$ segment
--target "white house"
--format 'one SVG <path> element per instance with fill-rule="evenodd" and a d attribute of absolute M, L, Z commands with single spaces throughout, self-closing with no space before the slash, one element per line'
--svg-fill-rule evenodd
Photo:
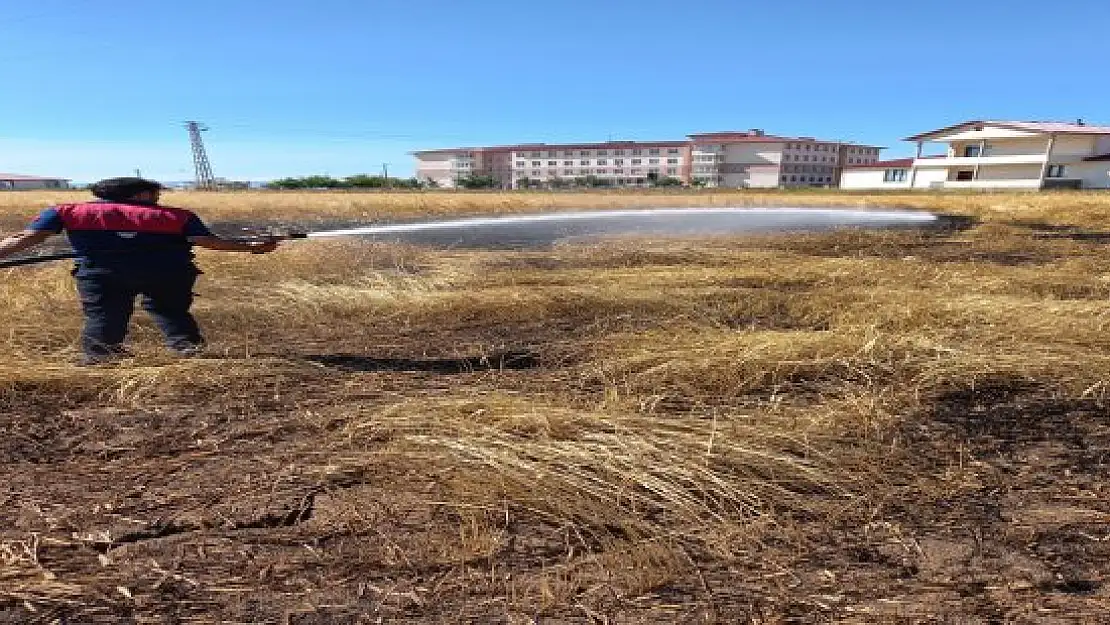
<path fill-rule="evenodd" d="M 1090 125 L 1083 123 L 1000 121 L 969 121 L 963 123 L 916 135 L 905 139 L 917 143 L 917 157 L 910 172 L 910 188 L 984 189 L 1110 188 L 1110 127 Z M 947 143 L 946 153 L 939 158 L 920 159 L 925 142 Z"/>
<path fill-rule="evenodd" d="M 61 189 L 68 188 L 69 184 L 69 179 L 32 176 L 16 174 L 10 174 L 0 173 L 0 190 L 22 190 L 45 189 Z"/>
<path fill-rule="evenodd" d="M 840 182 L 840 188 L 847 190 L 857 189 L 861 190 L 908 189 L 910 177 L 909 173 L 913 166 L 915 158 L 904 158 L 892 160 L 878 161 L 871 163 L 846 166 L 841 173 Z"/>
<path fill-rule="evenodd" d="M 917 143 L 917 158 L 885 161 L 845 169 L 840 188 L 849 189 L 1019 189 L 1074 188 L 1101 189 L 1110 188 L 1110 126 L 1096 126 L 1082 123 L 1003 121 L 970 121 L 912 136 L 905 140 Z M 946 143 L 945 153 L 938 156 L 921 156 L 925 143 Z"/>

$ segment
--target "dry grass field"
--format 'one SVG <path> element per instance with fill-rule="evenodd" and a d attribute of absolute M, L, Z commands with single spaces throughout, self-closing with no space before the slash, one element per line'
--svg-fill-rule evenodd
<path fill-rule="evenodd" d="M 979 220 L 964 230 L 857 232 L 686 240 L 632 239 L 531 250 L 437 250 L 340 240 L 292 242 L 268 257 L 197 252 L 203 275 L 195 310 L 213 347 L 209 357 L 178 361 L 161 352 L 156 331 L 140 312 L 133 327 L 134 360 L 111 368 L 73 367 L 80 317 L 66 263 L 0 271 L 0 623 L 466 623 L 1102 623 L 1110 608 L 1110 246 L 1110 195 L 1093 193 L 905 195 L 704 193 L 461 194 L 169 194 L 166 202 L 196 209 L 212 223 L 371 222 L 420 216 L 639 206 L 809 205 L 923 207 Z M 80 194 L 0 193 L 0 232 L 19 228 L 43 205 Z"/>

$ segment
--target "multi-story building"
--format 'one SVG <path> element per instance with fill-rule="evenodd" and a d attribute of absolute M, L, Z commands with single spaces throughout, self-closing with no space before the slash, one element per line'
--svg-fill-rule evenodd
<path fill-rule="evenodd" d="M 881 148 L 837 141 L 824 141 L 809 137 L 787 137 L 768 135 L 758 128 L 744 132 L 721 132 L 690 135 L 692 145 L 693 179 L 704 185 L 734 188 L 765 188 L 811 186 L 834 186 L 838 184 L 842 168 L 846 165 L 869 163 L 878 159 Z"/>
<path fill-rule="evenodd" d="M 417 160 L 416 176 L 420 179 L 434 181 L 438 186 L 453 187 L 470 175 L 492 177 L 500 187 L 515 188 L 536 184 L 556 185 L 592 180 L 610 186 L 626 186 L 645 185 L 654 179 L 674 178 L 687 183 L 690 178 L 690 144 L 685 141 L 654 141 L 650 142 L 610 141 L 599 143 L 564 144 L 532 144 L 420 151 L 413 153 Z"/>
<path fill-rule="evenodd" d="M 452 187 L 471 174 L 492 177 L 502 188 L 517 188 L 533 184 L 554 185 L 592 180 L 613 186 L 639 186 L 670 177 L 681 182 L 717 187 L 763 188 L 836 185 L 843 165 L 876 161 L 880 148 L 804 137 L 796 138 L 767 135 L 761 130 L 696 134 L 682 141 L 616 141 L 574 144 L 536 144 L 420 151 L 413 153 L 417 160 L 416 176 L 422 180 L 431 180 L 440 186 Z"/>
<path fill-rule="evenodd" d="M 612 141 L 601 143 L 517 146 L 510 148 L 511 180 L 515 188 L 531 182 L 554 183 L 592 178 L 612 186 L 624 186 L 643 185 L 654 179 L 673 178 L 685 182 L 689 182 L 690 146 L 686 141 L 664 141 L 650 142 Z"/>
<path fill-rule="evenodd" d="M 997 189 L 1088 188 L 1110 188 L 1110 127 L 1082 123 L 1003 121 L 977 121 L 973 120 L 912 136 L 905 139 L 917 144 L 916 158 L 873 164 L 872 168 L 857 168 L 845 172 L 842 189 Z M 944 155 L 922 156 L 923 145 L 928 142 L 947 143 Z"/>

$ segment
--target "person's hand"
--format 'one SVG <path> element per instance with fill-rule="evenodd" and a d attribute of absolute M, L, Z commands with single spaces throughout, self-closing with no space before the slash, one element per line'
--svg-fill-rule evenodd
<path fill-rule="evenodd" d="M 278 241 L 265 241 L 263 242 L 255 242 L 249 243 L 250 247 L 250 252 L 253 254 L 263 254 L 272 252 L 277 249 L 279 244 Z"/>

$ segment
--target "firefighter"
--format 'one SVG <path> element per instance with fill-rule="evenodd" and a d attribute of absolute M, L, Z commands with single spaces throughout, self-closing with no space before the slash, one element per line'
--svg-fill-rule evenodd
<path fill-rule="evenodd" d="M 165 337 L 167 347 L 184 357 L 199 355 L 205 342 L 190 309 L 198 270 L 193 261 L 192 245 L 212 250 L 261 254 L 272 252 L 278 246 L 276 241 L 238 242 L 216 236 L 192 211 L 158 205 L 162 185 L 142 178 L 110 178 L 90 186 L 96 201 L 58 205 L 42 211 L 24 231 L 0 242 L 0 259 L 33 247 L 64 230 L 77 256 L 73 271 L 84 315 L 84 326 L 81 334 L 82 364 L 103 364 L 128 355 L 123 345 L 136 296 L 141 296 L 141 306 L 149 313 Z"/>

